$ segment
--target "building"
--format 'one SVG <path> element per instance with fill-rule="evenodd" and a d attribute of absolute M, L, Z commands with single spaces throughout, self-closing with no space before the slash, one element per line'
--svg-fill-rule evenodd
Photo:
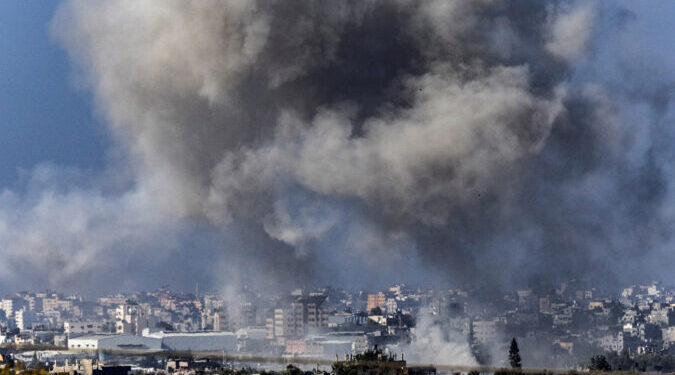
<path fill-rule="evenodd" d="M 538 300 L 534 294 L 532 290 L 529 289 L 525 290 L 517 290 L 518 300 L 518 306 L 520 311 L 526 311 L 528 312 L 533 311 L 537 311 L 538 306 Z"/>
<path fill-rule="evenodd" d="M 130 334 L 141 335 L 144 328 L 151 328 L 155 326 L 157 322 L 156 318 L 150 315 L 148 309 L 140 305 L 132 304 L 120 304 L 115 311 L 115 332 L 118 334 Z"/>
<path fill-rule="evenodd" d="M 239 318 L 238 320 L 239 324 L 237 329 L 241 328 L 245 328 L 251 326 L 255 326 L 257 323 L 257 310 L 256 306 L 248 302 L 240 304 L 238 311 Z M 230 327 L 232 329 L 236 327 Z"/>
<path fill-rule="evenodd" d="M 673 312 L 670 307 L 665 305 L 659 304 L 655 304 L 650 313 L 647 317 L 647 321 L 650 323 L 659 325 L 664 326 L 668 326 L 673 315 Z"/>
<path fill-rule="evenodd" d="M 213 316 L 213 330 L 218 331 L 223 331 L 227 330 L 228 326 L 228 320 L 227 311 L 224 309 L 219 308 L 214 311 Z"/>
<path fill-rule="evenodd" d="M 279 343 L 283 344 L 283 338 L 292 337 L 300 337 L 304 335 L 303 314 L 303 305 L 299 302 L 290 302 L 286 306 L 274 309 L 272 330 L 272 338 L 278 338 L 282 339 Z"/>
<path fill-rule="evenodd" d="M 328 323 L 328 312 L 323 308 L 321 306 L 325 300 L 325 296 L 312 296 L 299 300 L 303 305 L 304 323 L 308 329 L 311 329 L 327 327 Z"/>
<path fill-rule="evenodd" d="M 273 309 L 271 315 L 266 322 L 268 340 L 276 340 L 278 344 L 284 345 L 287 338 L 301 338 L 311 331 L 316 332 L 328 326 L 328 311 L 321 306 L 326 298 L 322 295 L 305 297 L 301 296 L 293 297 Z"/>
<path fill-rule="evenodd" d="M 284 353 L 288 354 L 299 355 L 323 355 L 323 349 L 322 345 L 313 342 L 309 340 L 303 339 L 297 339 L 293 340 L 286 340 Z"/>
<path fill-rule="evenodd" d="M 616 334 L 609 334 L 604 336 L 600 338 L 599 343 L 600 346 L 604 351 L 621 352 L 624 348 L 623 332 L 619 332 Z"/>
<path fill-rule="evenodd" d="M 14 313 L 27 305 L 26 301 L 22 298 L 15 295 L 9 296 L 3 299 L 2 300 L 2 309 L 5 313 L 6 319 L 10 319 L 14 317 Z"/>
<path fill-rule="evenodd" d="M 474 342 L 483 344 L 495 342 L 498 336 L 496 321 L 492 320 L 476 320 L 472 322 L 472 330 L 473 338 Z"/>
<path fill-rule="evenodd" d="M 83 350 L 87 351 L 92 350 L 160 350 L 162 347 L 162 341 L 160 338 L 131 335 L 125 334 L 121 335 L 113 334 L 108 335 L 87 335 L 68 339 L 68 348 L 72 350 Z"/>
<path fill-rule="evenodd" d="M 341 356 L 347 353 L 356 354 L 365 352 L 368 347 L 368 340 L 364 332 L 358 331 L 356 332 L 334 332 L 318 335 L 311 338 L 314 343 L 321 345 L 323 354 L 324 357 L 333 358 L 336 356 Z"/>
<path fill-rule="evenodd" d="M 253 326 L 240 329 L 236 332 L 237 340 L 237 351 L 262 352 L 267 349 L 267 331 L 266 327 L 256 327 Z"/>
<path fill-rule="evenodd" d="M 553 313 L 553 325 L 557 327 L 562 326 L 568 325 L 572 322 L 573 316 L 573 310 L 572 306 L 566 303 L 558 303 L 550 305 Z"/>
<path fill-rule="evenodd" d="M 67 359 L 62 366 L 55 364 L 51 372 L 51 373 L 68 374 L 95 375 L 125 375 L 129 374 L 131 370 L 131 366 L 119 366 L 103 365 L 102 363 L 88 359 L 82 359 L 71 364 L 70 365 Z"/>
<path fill-rule="evenodd" d="M 72 300 L 61 300 L 58 296 L 54 295 L 53 296 L 47 297 L 42 299 L 42 304 L 43 312 L 48 312 L 60 310 L 69 310 L 72 306 Z"/>
<path fill-rule="evenodd" d="M 27 310 L 25 307 L 20 310 L 16 312 L 14 317 L 16 324 L 17 328 L 22 331 L 27 330 L 33 328 L 33 325 L 38 322 L 37 318 L 37 314 L 33 311 Z"/>
<path fill-rule="evenodd" d="M 386 298 L 386 311 L 389 313 L 394 313 L 396 312 L 398 308 L 398 304 L 396 298 L 392 296 Z"/>
<path fill-rule="evenodd" d="M 667 348 L 675 344 L 675 326 L 670 326 L 672 327 L 664 328 L 662 331 L 662 335 L 664 344 Z"/>
<path fill-rule="evenodd" d="M 116 296 L 114 296 L 102 297 L 98 299 L 99 304 L 105 306 L 112 306 L 124 304 L 127 302 L 127 297 L 120 295 Z"/>
<path fill-rule="evenodd" d="M 100 334 L 104 333 L 105 327 L 105 323 L 101 321 L 65 321 L 64 324 L 64 332 L 67 336 L 71 337 L 75 337 L 79 335 L 85 335 Z"/>
<path fill-rule="evenodd" d="M 367 297 L 367 303 L 366 307 L 367 311 L 370 311 L 377 307 L 384 308 L 386 307 L 386 296 L 383 292 L 379 292 L 376 294 L 368 294 Z"/>
<path fill-rule="evenodd" d="M 42 298 L 34 296 L 29 296 L 25 297 L 26 302 L 27 301 L 29 310 L 38 312 L 43 310 L 43 302 Z"/>
<path fill-rule="evenodd" d="M 146 330 L 143 337 L 161 340 L 161 345 L 163 349 L 174 351 L 220 351 L 231 352 L 236 350 L 237 346 L 237 336 L 232 332 L 218 332 L 214 331 L 196 332 L 150 332 Z"/>
<path fill-rule="evenodd" d="M 550 296 L 545 296 L 540 298 L 539 299 L 539 312 L 542 314 L 550 314 L 552 313 L 551 306 L 551 300 Z"/>

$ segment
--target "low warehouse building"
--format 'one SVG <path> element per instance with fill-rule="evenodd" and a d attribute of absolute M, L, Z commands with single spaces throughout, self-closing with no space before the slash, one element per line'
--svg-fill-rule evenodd
<path fill-rule="evenodd" d="M 235 351 L 237 347 L 237 338 L 235 334 L 231 332 L 212 331 L 206 332 L 161 332 L 145 333 L 145 337 L 159 339 L 162 341 L 162 348 L 174 351 L 224 351 L 228 352 Z"/>
<path fill-rule="evenodd" d="M 75 350 L 161 350 L 162 346 L 162 340 L 157 338 L 151 337 L 137 336 L 124 334 L 122 335 L 110 334 L 112 335 L 87 335 L 68 339 L 68 348 Z"/>

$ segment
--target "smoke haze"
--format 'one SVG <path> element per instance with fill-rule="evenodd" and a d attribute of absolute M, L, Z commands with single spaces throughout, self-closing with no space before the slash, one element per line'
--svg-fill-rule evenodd
<path fill-rule="evenodd" d="M 5 260 L 3 275 L 8 281 L 17 270 L 39 274 L 42 285 L 76 287 L 99 267 L 115 270 L 98 276 L 91 288 L 100 288 L 120 271 L 130 275 L 129 286 L 140 285 L 167 270 L 181 270 L 177 283 L 189 283 L 194 274 L 208 274 L 216 286 L 237 281 L 264 285 L 326 283 L 370 286 L 397 278 L 510 285 L 538 280 L 551 281 L 572 277 L 608 283 L 634 279 L 669 257 L 673 214 L 672 123 L 673 77 L 666 72 L 657 81 L 635 61 L 607 62 L 611 44 L 630 31 L 631 12 L 601 3 L 525 1 L 397 1 L 324 2 L 186 1 L 67 1 L 59 8 L 52 25 L 54 35 L 74 61 L 76 79 L 90 89 L 116 143 L 108 170 L 101 175 L 45 166 L 28 173 L 20 188 L 0 194 L 0 242 Z"/>
<path fill-rule="evenodd" d="M 465 335 L 458 331 L 450 330 L 441 324 L 435 323 L 432 316 L 426 315 L 422 315 L 417 318 L 415 330 L 415 337 L 410 344 L 401 346 L 402 353 L 407 355 L 406 359 L 411 363 L 420 364 L 433 364 L 478 366 Z"/>

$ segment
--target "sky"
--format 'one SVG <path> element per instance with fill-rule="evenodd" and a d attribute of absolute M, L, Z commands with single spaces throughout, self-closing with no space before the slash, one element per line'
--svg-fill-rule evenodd
<path fill-rule="evenodd" d="M 628 282 L 656 276 L 671 283 L 671 219 L 672 141 L 675 62 L 674 4 L 670 1 L 552 2 L 547 7 L 529 4 L 499 17 L 482 20 L 470 5 L 452 8 L 430 1 L 428 9 L 368 9 L 352 5 L 297 10 L 329 21 L 302 31 L 288 10 L 240 5 L 153 3 L 135 7 L 121 1 L 91 5 L 76 1 L 7 0 L 0 3 L 0 240 L 5 289 L 55 287 L 91 293 L 165 285 L 190 290 L 196 284 L 217 289 L 255 277 L 262 286 L 336 284 L 377 288 L 394 281 L 436 282 L 440 280 L 471 282 L 476 277 L 493 284 L 510 285 L 542 277 L 553 264 L 561 264 L 559 277 L 588 275 L 584 262 L 600 269 L 600 278 Z M 472 66 L 475 79 L 459 84 L 444 46 L 416 37 L 434 32 L 463 55 L 480 56 L 494 69 Z M 507 126 L 525 113 L 549 120 L 525 130 L 530 136 L 491 127 L 460 108 L 495 103 L 494 121 Z M 447 116 L 485 127 L 483 137 L 474 138 L 458 124 L 438 125 Z M 531 267 L 523 279 L 501 275 L 497 255 L 503 255 L 507 268 Z M 483 21 L 515 32 L 479 36 Z M 514 25 L 537 28 L 547 40 L 529 40 Z M 457 35 L 493 45 L 489 53 L 452 38 Z M 540 24 L 530 25 L 529 14 L 546 14 Z M 237 26 L 220 30 L 218 15 Z M 649 248 L 649 255 L 634 261 L 642 246 Z M 63 275 L 44 275 L 56 265 Z M 494 143 L 493 134 L 514 144 Z M 415 121 L 430 125 L 416 133 Z M 41 275 L 18 281 L 17 274 Z M 433 13 L 453 18 L 448 24 Z M 479 152 L 463 148 L 461 139 Z M 373 60 L 385 68 L 373 71 Z M 608 255 L 616 262 L 598 261 Z"/>
<path fill-rule="evenodd" d="M 0 60 L 0 141 L 3 149 L 0 155 L 0 186 L 7 187 L 16 183 L 21 169 L 28 170 L 40 163 L 53 163 L 87 169 L 100 169 L 104 167 L 109 140 L 105 126 L 95 114 L 90 95 L 84 90 L 78 89 L 71 73 L 71 67 L 66 52 L 55 43 L 49 32 L 49 25 L 58 2 L 54 1 L 5 1 L 0 4 L 0 47 L 3 56 Z"/>

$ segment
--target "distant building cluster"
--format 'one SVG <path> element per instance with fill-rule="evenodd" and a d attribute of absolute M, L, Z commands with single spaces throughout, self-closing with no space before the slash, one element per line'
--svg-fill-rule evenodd
<path fill-rule="evenodd" d="M 464 338 L 477 358 L 488 355 L 491 347 L 503 347 L 514 336 L 523 348 L 535 348 L 562 363 L 595 352 L 625 352 L 632 354 L 675 351 L 675 291 L 656 282 L 648 285 L 627 287 L 619 295 L 585 288 L 571 281 L 553 288 L 538 287 L 502 293 L 486 302 L 477 291 L 453 289 L 412 288 L 400 283 L 384 290 L 350 292 L 340 289 L 296 290 L 284 295 L 259 293 L 246 289 L 227 300 L 218 294 L 178 293 L 163 289 L 155 291 L 106 296 L 93 300 L 51 292 L 22 292 L 6 296 L 1 300 L 0 321 L 2 343 L 21 345 L 52 345 L 80 351 L 119 350 L 221 351 L 231 353 L 261 353 L 286 356 L 316 356 L 332 358 L 363 353 L 376 346 L 401 353 L 407 345 L 430 333 L 416 326 L 423 315 L 447 334 Z M 488 361 L 498 365 L 501 357 Z"/>

